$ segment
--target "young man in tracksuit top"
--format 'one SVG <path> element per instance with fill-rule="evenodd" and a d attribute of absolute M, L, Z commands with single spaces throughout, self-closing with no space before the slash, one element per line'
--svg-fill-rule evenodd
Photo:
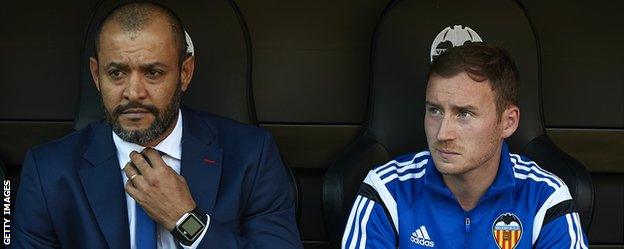
<path fill-rule="evenodd" d="M 426 93 L 424 126 L 429 149 L 419 153 L 402 156 L 369 172 L 360 189 L 348 219 L 342 241 L 342 248 L 499 248 L 503 249 L 524 248 L 587 248 L 587 242 L 567 186 L 556 176 L 542 169 L 529 159 L 509 152 L 504 140 L 513 134 L 519 124 L 520 112 L 517 104 L 518 86 L 518 73 L 513 61 L 505 51 L 482 43 L 474 43 L 449 49 L 437 58 L 431 66 Z"/>

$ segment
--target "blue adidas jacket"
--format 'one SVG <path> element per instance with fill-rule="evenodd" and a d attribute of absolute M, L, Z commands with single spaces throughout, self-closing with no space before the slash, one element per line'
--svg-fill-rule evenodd
<path fill-rule="evenodd" d="M 500 248 L 504 249 L 523 248 L 587 248 L 587 240 L 581 228 L 580 221 L 567 186 L 556 176 L 542 169 L 535 163 L 522 156 L 509 153 L 507 146 L 503 144 L 499 169 L 495 180 L 472 210 L 464 211 L 448 188 L 444 184 L 428 151 L 402 156 L 384 165 L 375 168 L 368 173 L 361 187 L 349 216 L 342 241 L 342 249 L 364 248 Z"/>

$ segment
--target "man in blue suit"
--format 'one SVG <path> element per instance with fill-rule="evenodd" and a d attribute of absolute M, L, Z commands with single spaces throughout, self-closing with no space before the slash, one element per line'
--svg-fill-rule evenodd
<path fill-rule="evenodd" d="M 180 107 L 180 95 L 188 89 L 194 71 L 194 57 L 185 52 L 184 32 L 180 20 L 166 7 L 148 3 L 134 3 L 120 6 L 110 13 L 101 26 L 96 39 L 96 58 L 91 58 L 90 67 L 95 84 L 101 95 L 107 121 L 92 124 L 59 140 L 29 150 L 24 163 L 16 204 L 13 246 L 17 248 L 249 248 L 302 248 L 295 220 L 295 214 L 287 176 L 274 141 L 266 130 Z"/>

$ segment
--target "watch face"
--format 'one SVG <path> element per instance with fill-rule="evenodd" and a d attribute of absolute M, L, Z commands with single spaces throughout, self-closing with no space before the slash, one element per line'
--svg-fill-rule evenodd
<path fill-rule="evenodd" d="M 200 221 L 195 215 L 191 214 L 180 226 L 183 234 L 186 237 L 190 240 L 196 237 L 203 227 L 204 226 Z"/>

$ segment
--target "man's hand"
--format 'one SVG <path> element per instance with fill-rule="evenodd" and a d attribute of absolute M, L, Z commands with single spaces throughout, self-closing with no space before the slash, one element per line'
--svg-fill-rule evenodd
<path fill-rule="evenodd" d="M 143 207 L 146 212 L 152 219 L 170 231 L 174 229 L 177 221 L 182 215 L 195 209 L 196 205 L 192 198 L 187 184 L 184 178 L 176 173 L 172 168 L 165 164 L 158 152 L 154 149 L 150 148 L 146 148 L 141 154 L 135 151 L 130 154 L 131 161 L 123 168 L 128 180 L 125 186 L 126 192 L 138 203 Z"/>

